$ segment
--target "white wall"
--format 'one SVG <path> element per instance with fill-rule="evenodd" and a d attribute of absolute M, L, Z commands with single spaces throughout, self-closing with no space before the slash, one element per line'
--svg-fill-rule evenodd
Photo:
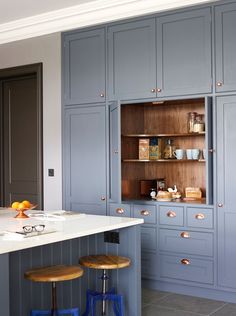
<path fill-rule="evenodd" d="M 44 209 L 62 209 L 62 177 L 61 144 L 61 48 L 60 33 L 54 34 L 0 45 L 0 69 L 42 62 L 43 64 L 43 146 L 44 168 Z M 48 177 L 47 172 L 48 168 L 55 168 L 55 177 Z"/>

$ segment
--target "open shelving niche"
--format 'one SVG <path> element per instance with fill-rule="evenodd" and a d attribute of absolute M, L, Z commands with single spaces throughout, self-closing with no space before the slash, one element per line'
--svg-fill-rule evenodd
<path fill-rule="evenodd" d="M 206 133 L 188 133 L 187 128 L 188 112 L 196 112 L 205 115 L 205 98 L 199 98 L 197 99 L 179 100 L 159 102 L 152 102 L 136 104 L 122 104 L 121 109 L 121 150 L 122 194 L 122 200 L 139 200 L 144 198 L 140 194 L 140 180 L 150 180 L 158 178 L 165 178 L 166 187 L 171 187 L 175 184 L 184 197 L 185 187 L 200 187 L 202 191 L 203 201 L 205 201 L 206 195 L 206 164 L 204 159 L 202 159 L 202 151 L 206 146 Z M 150 138 L 153 137 L 162 138 L 162 146 L 161 150 L 163 155 L 164 144 L 168 137 L 172 139 L 175 146 L 182 149 L 197 148 L 201 151 L 199 160 L 189 160 L 185 159 L 181 160 L 173 159 L 145 160 L 139 160 L 139 138 Z"/>

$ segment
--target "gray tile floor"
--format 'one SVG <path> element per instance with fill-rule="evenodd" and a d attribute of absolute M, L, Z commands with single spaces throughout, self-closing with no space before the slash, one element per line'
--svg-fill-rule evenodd
<path fill-rule="evenodd" d="M 210 316 L 236 316 L 236 304 L 224 303 L 226 302 L 212 300 L 190 296 L 176 294 L 165 292 L 151 290 L 147 289 L 142 289 L 142 316 Z"/>

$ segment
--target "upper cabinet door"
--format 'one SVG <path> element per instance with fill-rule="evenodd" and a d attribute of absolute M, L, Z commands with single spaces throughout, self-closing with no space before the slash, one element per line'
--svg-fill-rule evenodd
<path fill-rule="evenodd" d="M 121 100 L 132 99 L 148 98 L 156 96 L 156 71 L 155 66 L 156 62 L 155 35 L 155 19 L 149 19 L 136 22 L 132 22 L 114 26 L 108 28 L 108 86 L 109 100 L 123 99 Z"/>
<path fill-rule="evenodd" d="M 65 105 L 80 104 L 103 102 L 105 101 L 105 32 L 103 28 L 94 30 L 86 31 L 65 35 L 64 42 L 64 99 Z"/>
<path fill-rule="evenodd" d="M 187 12 L 165 16 L 157 19 L 157 95 L 162 96 L 183 95 L 199 93 L 206 93 L 211 92 L 212 86 L 211 59 L 211 12 L 209 8 L 194 10 Z"/>
<path fill-rule="evenodd" d="M 216 66 L 216 92 L 229 91 L 236 90 L 236 42 L 235 38 L 236 30 L 236 3 L 232 4 L 217 6 L 215 10 L 215 22 L 216 32 L 215 36 Z"/>

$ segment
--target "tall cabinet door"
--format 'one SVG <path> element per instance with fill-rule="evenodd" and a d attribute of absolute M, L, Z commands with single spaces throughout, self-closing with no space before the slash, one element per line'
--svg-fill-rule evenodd
<path fill-rule="evenodd" d="M 96 107 L 78 108 L 65 110 L 64 134 L 64 199 L 65 209 L 70 210 L 94 214 L 106 215 L 106 134 L 105 107 L 101 106 Z"/>
<path fill-rule="evenodd" d="M 108 85 L 109 100 L 126 99 L 132 99 L 149 98 L 155 96 L 156 79 L 155 58 L 156 51 L 155 48 L 155 19 L 148 19 L 140 21 L 120 24 L 119 25 L 108 27 Z"/>
<path fill-rule="evenodd" d="M 65 105 L 90 103 L 99 102 L 105 102 L 105 31 L 102 27 L 95 30 L 85 31 L 77 32 L 79 33 L 66 34 L 64 38 L 64 68 L 63 70 L 65 75 L 64 80 L 64 101 Z"/>
<path fill-rule="evenodd" d="M 212 88 L 211 61 L 211 12 L 209 8 L 194 10 L 187 12 L 169 15 L 157 19 L 157 90 L 159 96 L 178 95 L 183 95 L 199 93 L 205 93 L 210 92 Z"/>
<path fill-rule="evenodd" d="M 235 271 L 236 263 L 236 249 L 235 245 L 236 235 L 236 212 L 235 193 L 236 175 L 235 171 L 236 143 L 236 128 L 235 124 L 236 110 L 236 96 L 226 96 L 217 98 L 217 192 L 218 214 L 218 281 L 220 286 L 231 288 L 236 288 L 236 275 Z"/>
<path fill-rule="evenodd" d="M 110 133 L 110 187 L 110 192 L 109 197 L 111 202 L 115 202 L 120 203 L 121 201 L 121 157 L 120 126 L 120 106 L 119 102 L 112 102 L 109 106 L 109 111 Z"/>
<path fill-rule="evenodd" d="M 236 90 L 236 43 L 235 39 L 236 27 L 236 3 L 226 5 L 216 6 L 215 13 L 215 23 L 216 33 L 215 37 L 216 41 L 215 43 L 216 59 L 216 92 Z"/>

